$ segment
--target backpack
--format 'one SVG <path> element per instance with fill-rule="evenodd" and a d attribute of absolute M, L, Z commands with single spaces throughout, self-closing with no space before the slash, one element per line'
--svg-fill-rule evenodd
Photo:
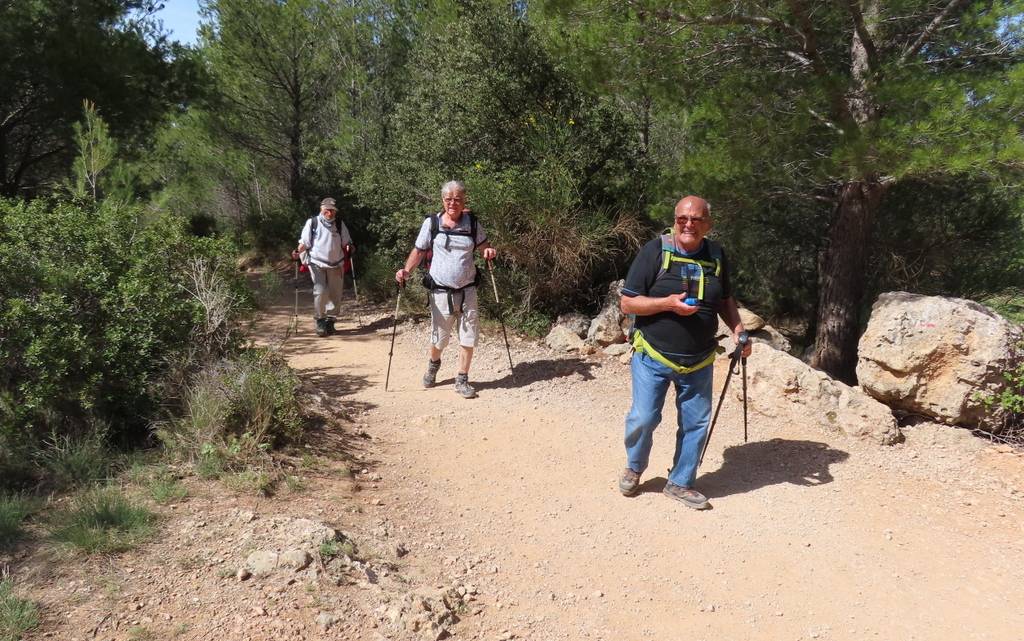
<path fill-rule="evenodd" d="M 343 264 L 343 274 L 348 273 L 351 269 L 351 260 L 347 252 L 342 248 L 343 255 L 342 260 L 330 266 L 335 267 L 339 264 Z M 315 243 L 317 235 L 319 219 L 319 215 L 315 215 L 311 217 L 311 224 L 310 237 L 311 243 Z M 334 225 L 336 231 L 341 237 L 341 221 L 337 214 L 335 214 Z M 311 252 L 312 247 L 309 248 Z"/>
<path fill-rule="evenodd" d="M 435 283 L 429 273 L 432 260 L 434 241 L 439 234 L 444 234 L 446 238 L 446 245 L 452 236 L 469 237 L 473 242 L 475 249 L 478 224 L 476 216 L 470 211 L 466 210 L 463 214 L 469 217 L 470 228 L 468 232 L 464 230 L 452 230 L 444 229 L 440 223 L 443 212 L 427 214 L 424 217 L 430 219 L 430 241 L 422 263 L 424 274 L 422 281 L 424 287 L 429 290 L 443 289 L 447 291 L 452 289 Z M 479 274 L 478 269 L 472 283 L 473 287 L 478 284 Z"/>
<path fill-rule="evenodd" d="M 722 260 L 723 254 L 721 245 L 707 238 L 703 239 L 707 246 L 713 262 L 688 258 L 677 254 L 677 250 L 671 230 L 660 235 L 662 256 L 660 267 L 654 281 L 656 281 L 669 272 L 672 263 L 678 262 L 699 267 L 697 278 L 697 297 L 698 301 L 703 298 L 704 280 L 704 269 L 714 269 L 714 276 L 720 276 L 722 267 Z M 626 333 L 630 343 L 634 341 L 635 315 L 630 313 L 629 331 Z"/>

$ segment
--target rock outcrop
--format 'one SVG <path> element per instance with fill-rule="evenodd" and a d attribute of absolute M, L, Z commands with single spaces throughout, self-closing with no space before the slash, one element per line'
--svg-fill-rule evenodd
<path fill-rule="evenodd" d="M 1005 384 L 1002 374 L 1013 365 L 1015 348 L 1024 340 L 1022 329 L 984 306 L 970 300 L 892 292 L 881 295 L 874 305 L 868 326 L 859 343 L 857 373 L 859 383 L 868 394 L 893 408 L 930 417 L 943 423 L 985 428 L 993 426 L 999 419 L 978 400 L 1000 391 Z"/>
<path fill-rule="evenodd" d="M 626 342 L 626 337 L 622 327 L 625 318 L 620 309 L 621 290 L 624 284 L 623 280 L 612 282 L 600 313 L 591 322 L 587 336 L 587 341 L 604 347 L 613 344 Z"/>
<path fill-rule="evenodd" d="M 900 434 L 896 421 L 889 408 L 858 389 L 832 379 L 825 374 L 808 366 L 793 356 L 760 343 L 753 343 L 752 354 L 748 360 L 749 392 L 751 407 L 764 414 L 772 417 L 791 413 L 802 421 L 813 421 L 826 431 L 838 431 L 854 437 L 885 445 L 899 441 Z"/>
<path fill-rule="evenodd" d="M 563 325 L 556 324 L 545 338 L 545 343 L 552 349 L 559 352 L 580 351 L 584 345 L 584 341 L 571 329 Z"/>

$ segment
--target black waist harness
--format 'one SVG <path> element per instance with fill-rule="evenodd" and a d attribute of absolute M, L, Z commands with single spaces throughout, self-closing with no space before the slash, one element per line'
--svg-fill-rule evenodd
<path fill-rule="evenodd" d="M 477 287 L 479 280 L 479 270 L 477 270 L 471 283 L 459 288 L 449 287 L 438 283 L 430 276 L 429 272 L 424 274 L 422 282 L 423 286 L 431 293 L 443 292 L 447 293 L 447 300 L 449 313 L 453 313 L 454 303 L 454 295 L 461 293 L 470 288 Z M 462 315 L 464 308 L 465 295 L 461 297 L 458 313 Z"/>

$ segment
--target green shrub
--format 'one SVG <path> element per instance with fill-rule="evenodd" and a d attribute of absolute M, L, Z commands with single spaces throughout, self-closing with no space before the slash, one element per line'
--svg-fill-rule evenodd
<path fill-rule="evenodd" d="M 105 442 L 105 430 L 94 429 L 82 435 L 75 436 L 53 432 L 44 442 L 36 453 L 36 459 L 41 468 L 47 473 L 47 478 L 53 486 L 59 489 L 67 489 L 88 485 L 107 480 L 111 472 L 113 455 Z"/>
<path fill-rule="evenodd" d="M 267 496 L 271 494 L 276 482 L 273 476 L 263 469 L 245 469 L 222 476 L 221 480 L 228 488 L 240 493 Z"/>
<path fill-rule="evenodd" d="M 11 545 L 19 540 L 24 534 L 22 527 L 24 520 L 35 511 L 37 505 L 36 501 L 22 494 L 0 494 L 0 548 Z"/>
<path fill-rule="evenodd" d="M 159 386 L 174 363 L 194 361 L 206 351 L 232 344 L 232 319 L 243 301 L 242 284 L 230 269 L 234 250 L 220 240 L 191 238 L 185 230 L 185 221 L 138 206 L 91 205 L 39 200 L 28 202 L 0 200 L 0 337 L 0 448 L 33 447 L 48 435 L 68 436 L 82 433 L 93 422 L 110 425 L 110 437 L 125 441 L 139 440 L 161 403 Z M 217 284 L 212 293 L 203 286 Z"/>
<path fill-rule="evenodd" d="M 154 530 L 155 516 L 143 507 L 135 504 L 114 487 L 100 487 L 82 493 L 74 499 L 70 508 L 52 514 L 51 535 L 55 541 L 89 554 L 98 553 L 112 553 L 128 550 L 151 536 Z"/>
<path fill-rule="evenodd" d="M 998 392 L 985 395 L 976 392 L 973 399 L 983 405 L 987 411 L 986 425 L 982 426 L 994 439 L 1019 446 L 1024 447 L 1024 344 L 1015 345 L 1011 360 L 1011 364 L 1003 374 L 1006 383 Z"/>
<path fill-rule="evenodd" d="M 12 583 L 8 577 L 4 576 L 0 580 L 0 641 L 20 641 L 24 633 L 36 627 L 40 623 L 36 606 L 30 602 L 19 598 L 13 595 Z"/>
<path fill-rule="evenodd" d="M 263 349 L 253 349 L 204 369 L 195 376 L 187 391 L 185 411 L 182 417 L 168 422 L 158 430 L 157 435 L 173 455 L 196 463 L 200 476 L 215 477 L 227 472 L 243 470 L 264 461 L 270 449 L 299 441 L 303 425 L 296 395 L 298 379 L 277 352 Z"/>
<path fill-rule="evenodd" d="M 166 504 L 184 500 L 188 495 L 188 489 L 183 485 L 169 473 L 165 472 L 155 476 L 149 483 L 147 488 L 150 495 L 157 504 Z"/>

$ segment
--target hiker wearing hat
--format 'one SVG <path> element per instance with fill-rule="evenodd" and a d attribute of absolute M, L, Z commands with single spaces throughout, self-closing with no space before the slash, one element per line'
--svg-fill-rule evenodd
<path fill-rule="evenodd" d="M 485 261 L 493 260 L 498 254 L 488 241 L 484 230 L 475 217 L 466 207 L 466 188 L 461 181 L 450 181 L 441 187 L 443 211 L 426 217 L 404 267 L 396 272 L 395 278 L 401 285 L 410 277 L 411 271 L 425 259 L 429 262 L 423 284 L 429 293 L 432 327 L 427 369 L 423 377 L 423 385 L 428 388 L 434 386 L 441 363 L 441 354 L 449 342 L 452 329 L 457 325 L 459 337 L 460 349 L 455 388 L 456 392 L 467 399 L 477 395 L 467 379 L 479 330 L 477 287 L 478 273 L 474 261 L 474 251 L 480 250 Z"/>
<path fill-rule="evenodd" d="M 314 316 L 317 335 L 323 337 L 335 333 L 335 315 L 328 315 L 328 304 L 336 315 L 340 311 L 344 274 L 347 270 L 348 260 L 354 250 L 351 237 L 347 228 L 337 215 L 336 200 L 328 197 L 321 201 L 319 214 L 307 220 L 300 235 L 297 249 L 293 254 L 293 258 L 303 257 L 303 262 L 308 265 L 313 285 Z"/>
<path fill-rule="evenodd" d="M 661 419 L 661 412 L 669 385 L 674 383 L 677 426 L 674 459 L 663 493 L 697 510 L 711 507 L 706 497 L 693 488 L 712 408 L 712 374 L 716 351 L 717 315 L 723 319 L 739 344 L 739 335 L 744 329 L 732 294 L 728 263 L 721 246 L 704 236 L 711 230 L 710 206 L 704 199 L 688 195 L 676 204 L 672 230 L 646 244 L 633 261 L 622 289 L 621 312 L 636 315 L 631 340 L 635 351 L 631 359 L 632 405 L 625 419 L 626 466 L 619 480 L 619 490 L 628 497 L 637 494 L 641 474 L 647 469 L 654 431 Z M 743 348 L 742 357 L 750 355 L 749 342 Z"/>

